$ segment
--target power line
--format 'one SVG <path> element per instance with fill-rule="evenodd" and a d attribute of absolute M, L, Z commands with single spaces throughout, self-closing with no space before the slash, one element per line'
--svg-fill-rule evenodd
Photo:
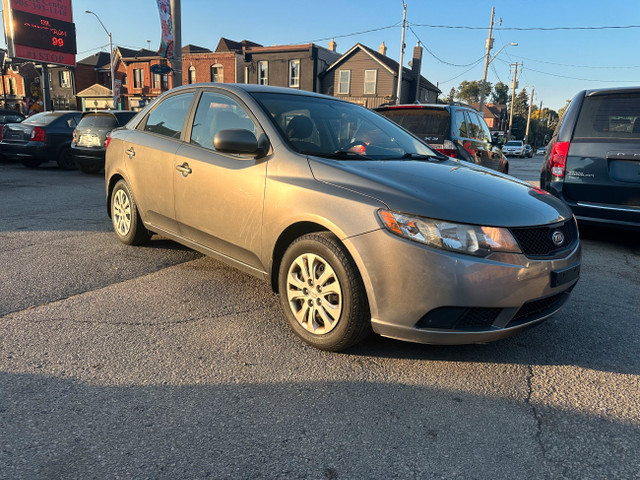
<path fill-rule="evenodd" d="M 314 43 L 322 41 L 331 40 L 337 38 L 342 38 L 360 35 L 373 32 L 399 27 L 398 22 L 397 24 L 381 27 L 375 28 L 367 30 L 345 34 L 339 35 L 334 35 L 327 37 L 301 42 L 299 43 Z"/>
<path fill-rule="evenodd" d="M 619 29 L 635 29 L 640 28 L 640 25 L 625 25 L 623 26 L 593 26 L 563 27 L 502 27 L 501 30 L 524 31 L 557 31 L 564 30 L 568 31 L 575 30 L 596 30 Z M 466 26 L 444 25 L 418 24 L 412 24 L 418 27 L 449 29 L 474 30 L 486 30 L 487 26 Z"/>
<path fill-rule="evenodd" d="M 464 75 L 470 71 L 478 65 L 479 65 L 483 58 L 480 58 L 473 66 L 464 72 L 454 77 L 442 82 L 439 82 L 439 86 L 440 85 L 447 83 L 456 79 Z"/>
<path fill-rule="evenodd" d="M 561 66 L 576 68 L 583 68 L 606 69 L 627 69 L 640 68 L 640 65 L 630 66 L 602 66 L 586 65 L 566 64 L 547 61 L 534 59 L 516 55 L 513 55 L 514 57 L 531 61 L 539 63 Z"/>
<path fill-rule="evenodd" d="M 530 67 L 525 67 L 530 71 L 538 73 L 555 77 L 576 80 L 593 82 L 612 83 L 623 83 L 632 84 L 636 81 L 628 80 L 609 80 L 595 79 L 575 77 L 565 75 L 561 75 L 542 71 L 534 69 Z M 505 61 L 498 59 L 500 62 L 507 63 Z"/>
<path fill-rule="evenodd" d="M 458 67 L 462 67 L 475 66 L 476 63 L 484 58 L 484 55 L 477 60 L 468 64 L 456 64 L 448 62 L 443 60 L 433 53 L 419 37 L 411 27 L 409 24 L 409 29 L 427 52 L 434 58 L 441 63 L 451 66 Z"/>

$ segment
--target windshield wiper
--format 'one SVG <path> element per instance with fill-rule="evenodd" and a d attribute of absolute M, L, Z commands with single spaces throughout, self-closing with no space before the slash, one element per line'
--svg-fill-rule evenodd
<path fill-rule="evenodd" d="M 341 160 L 371 160 L 371 158 L 365 155 L 345 150 L 338 150 L 332 153 L 320 154 L 316 153 L 315 155 L 324 157 L 329 158 Z"/>
<path fill-rule="evenodd" d="M 440 160 L 448 159 L 448 157 L 441 155 L 435 154 L 437 155 L 430 155 L 415 153 L 406 153 L 401 156 L 389 158 L 386 160 L 394 160 L 398 159 L 403 160 L 425 160 L 429 161 Z"/>

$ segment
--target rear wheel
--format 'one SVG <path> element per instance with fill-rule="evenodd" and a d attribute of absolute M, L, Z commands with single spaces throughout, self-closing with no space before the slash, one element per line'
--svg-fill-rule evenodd
<path fill-rule="evenodd" d="M 133 245 L 140 245 L 150 240 L 151 234 L 144 226 L 139 215 L 138 209 L 129 187 L 125 180 L 120 180 L 115 186 L 111 196 L 111 217 L 115 233 L 119 240 L 126 244 Z"/>
<path fill-rule="evenodd" d="M 327 232 L 304 235 L 291 244 L 285 253 L 280 266 L 279 275 L 279 288 L 281 303 L 288 321 L 295 334 L 308 344 L 323 350 L 340 351 L 361 341 L 371 332 L 370 316 L 364 287 L 355 263 L 345 248 L 334 235 Z"/>
<path fill-rule="evenodd" d="M 72 154 L 71 148 L 66 147 L 59 154 L 57 161 L 59 167 L 64 170 L 74 170 L 77 168 L 74 160 Z"/>

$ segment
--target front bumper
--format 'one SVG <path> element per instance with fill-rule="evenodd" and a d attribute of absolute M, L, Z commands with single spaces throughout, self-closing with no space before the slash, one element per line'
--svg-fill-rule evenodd
<path fill-rule="evenodd" d="M 483 343 L 507 337 L 541 322 L 556 312 L 568 298 L 568 294 L 577 282 L 581 258 L 580 243 L 562 259 L 533 260 L 522 254 L 494 253 L 485 259 L 433 249 L 398 237 L 384 230 L 379 230 L 345 240 L 362 273 L 370 304 L 374 331 L 383 336 L 420 343 L 443 344 Z M 565 278 L 552 280 L 553 272 L 570 272 Z"/>

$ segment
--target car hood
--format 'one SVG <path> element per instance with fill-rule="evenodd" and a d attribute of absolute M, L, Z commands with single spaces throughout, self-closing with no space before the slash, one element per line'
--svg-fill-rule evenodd
<path fill-rule="evenodd" d="M 564 220 L 572 216 L 571 210 L 557 198 L 524 182 L 488 169 L 457 160 L 435 161 L 341 161 L 310 157 L 309 161 L 314 177 L 319 181 L 358 192 L 381 201 L 392 210 L 455 222 L 493 226 L 512 227 L 542 225 Z"/>

